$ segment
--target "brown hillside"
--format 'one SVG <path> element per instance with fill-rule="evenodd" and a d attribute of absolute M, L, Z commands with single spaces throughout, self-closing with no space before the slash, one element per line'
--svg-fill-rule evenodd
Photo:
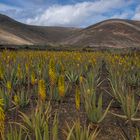
<path fill-rule="evenodd" d="M 117 48 L 134 47 L 140 47 L 140 23 L 139 21 L 121 20 L 113 19 L 115 20 L 108 20 L 94 25 L 84 29 L 78 32 L 77 34 L 70 37 L 65 40 L 65 44 L 69 44 L 78 46 L 80 45 L 90 47 L 113 47 Z"/>
<path fill-rule="evenodd" d="M 23 24 L 12 19 L 4 15 L 1 15 L 0 13 L 0 30 L 2 30 L 6 32 L 8 36 L 9 36 L 13 35 L 12 39 L 16 41 L 12 42 L 10 37 L 9 40 L 4 38 L 5 35 L 3 34 L 1 34 L 0 39 L 0 44 L 19 44 L 20 41 L 17 40 L 17 36 L 20 39 L 24 40 L 24 42 L 21 42 L 21 46 L 23 44 L 52 44 L 57 43 L 70 36 L 78 30 L 79 32 L 79 29 L 74 28 L 56 27 L 52 27 L 38 26 L 34 26 Z"/>
<path fill-rule="evenodd" d="M 4 15 L 0 15 L 0 44 L 6 44 L 21 45 L 25 44 L 30 45 L 38 44 L 40 45 L 45 44 L 60 45 L 60 44 L 64 46 L 75 46 L 91 48 L 94 47 L 110 47 L 117 48 L 136 47 L 140 47 L 140 21 L 124 20 L 117 19 L 107 20 L 88 27 L 83 29 L 78 28 L 56 27 L 38 26 L 34 26 L 23 24 L 12 19 Z"/>

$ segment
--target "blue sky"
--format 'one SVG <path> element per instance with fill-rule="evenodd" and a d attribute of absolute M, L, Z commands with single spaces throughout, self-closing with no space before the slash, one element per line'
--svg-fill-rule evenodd
<path fill-rule="evenodd" d="M 28 24 L 38 25 L 49 26 L 61 26 L 80 27 L 85 27 L 101 21 L 103 20 L 115 18 L 126 19 L 140 20 L 140 0 L 0 0 L 0 13 L 5 14 L 21 22 Z"/>

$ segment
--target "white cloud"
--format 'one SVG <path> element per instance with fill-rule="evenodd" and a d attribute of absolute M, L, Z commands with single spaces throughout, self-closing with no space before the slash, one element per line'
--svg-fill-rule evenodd
<path fill-rule="evenodd" d="M 39 25 L 58 26 L 79 26 L 87 24 L 88 20 L 93 21 L 93 18 L 98 19 L 105 19 L 107 18 L 104 14 L 113 10 L 116 10 L 124 7 L 132 3 L 130 2 L 132 1 L 120 0 L 97 0 L 99 1 L 89 2 L 83 2 L 72 5 L 54 5 L 43 11 L 42 12 L 42 13 L 34 18 L 28 18 L 25 23 Z M 122 17 L 127 17 L 127 16 L 126 12 Z"/>
<path fill-rule="evenodd" d="M 140 18 L 140 5 L 136 7 L 136 11 L 131 10 L 131 4 L 135 1 L 131 0 L 91 0 L 83 2 L 75 3 L 77 0 L 75 0 L 74 0 L 73 4 L 63 5 L 45 5 L 45 4 L 41 6 L 39 4 L 35 6 L 34 6 L 29 3 L 28 2 L 29 6 L 21 7 L 17 7 L 4 4 L 0 3 L 0 13 L 6 14 L 7 15 L 15 19 L 28 24 L 40 25 L 51 26 L 71 26 L 80 27 L 78 26 L 84 27 L 98 22 L 106 19 L 113 18 L 119 18 L 124 19 L 122 18 L 128 19 L 130 18 L 139 20 Z M 45 0 L 35 0 L 33 1 L 38 1 L 43 2 Z M 51 1 L 53 0 L 49 0 L 47 1 Z M 82 1 L 80 0 L 78 0 L 78 1 Z"/>
<path fill-rule="evenodd" d="M 13 18 L 16 18 L 18 14 L 19 13 L 23 10 L 17 7 L 8 5 L 1 3 L 0 4 L 0 13 L 7 15 Z"/>
<path fill-rule="evenodd" d="M 3 10 L 3 12 L 9 10 L 16 10 L 14 9 L 19 10 L 19 8 L 12 6 L 7 5 L 2 3 L 0 3 L 0 9 L 1 13 Z"/>
<path fill-rule="evenodd" d="M 136 20 L 140 20 L 140 5 L 138 6 L 137 7 L 135 13 L 132 19 Z"/>
<path fill-rule="evenodd" d="M 125 11 L 121 13 L 114 14 L 114 15 L 109 18 L 113 19 L 119 19 L 117 18 L 122 19 L 129 19 L 129 18 L 133 13 L 133 11 L 129 10 L 130 11 Z"/>

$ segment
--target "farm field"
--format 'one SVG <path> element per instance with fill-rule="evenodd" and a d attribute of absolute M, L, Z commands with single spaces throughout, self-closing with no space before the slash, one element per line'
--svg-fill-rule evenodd
<path fill-rule="evenodd" d="M 62 51 L 26 51 L 4 51 L 0 52 L 0 140 L 140 140 L 140 106 L 139 102 L 140 98 L 140 54 L 135 52 L 123 54 L 125 53 L 102 52 L 98 51 L 94 52 Z"/>

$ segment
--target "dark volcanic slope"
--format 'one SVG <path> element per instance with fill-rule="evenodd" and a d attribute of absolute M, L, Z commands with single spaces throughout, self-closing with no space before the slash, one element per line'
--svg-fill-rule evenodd
<path fill-rule="evenodd" d="M 0 13 L 0 44 L 22 44 L 46 44 L 50 43 L 52 44 L 57 43 L 61 41 L 70 36 L 76 32 L 80 30 L 81 29 L 72 28 L 58 27 L 54 27 L 36 26 L 32 26 L 24 24 L 23 24 L 12 19 L 4 15 L 1 15 Z"/>
<path fill-rule="evenodd" d="M 104 21 L 88 27 L 84 29 L 71 28 L 61 27 L 55 27 L 37 26 L 33 26 L 20 23 L 4 15 L 0 15 L 0 44 L 15 44 L 19 45 L 26 44 L 30 45 L 35 44 L 50 44 L 59 45 L 59 44 L 68 46 L 69 45 L 75 46 L 92 48 L 93 47 L 112 47 L 117 48 L 136 47 L 140 47 L 140 21 L 124 20 L 115 19 L 109 20 Z"/>
<path fill-rule="evenodd" d="M 78 46 L 83 45 L 81 46 L 94 47 L 112 47 L 117 48 L 136 47 L 140 47 L 140 22 L 138 21 L 125 20 L 113 19 L 114 20 L 110 20 L 104 21 L 99 23 L 88 27 L 80 31 L 74 35 L 73 35 L 66 40 L 65 41 L 66 44 L 69 44 Z"/>

